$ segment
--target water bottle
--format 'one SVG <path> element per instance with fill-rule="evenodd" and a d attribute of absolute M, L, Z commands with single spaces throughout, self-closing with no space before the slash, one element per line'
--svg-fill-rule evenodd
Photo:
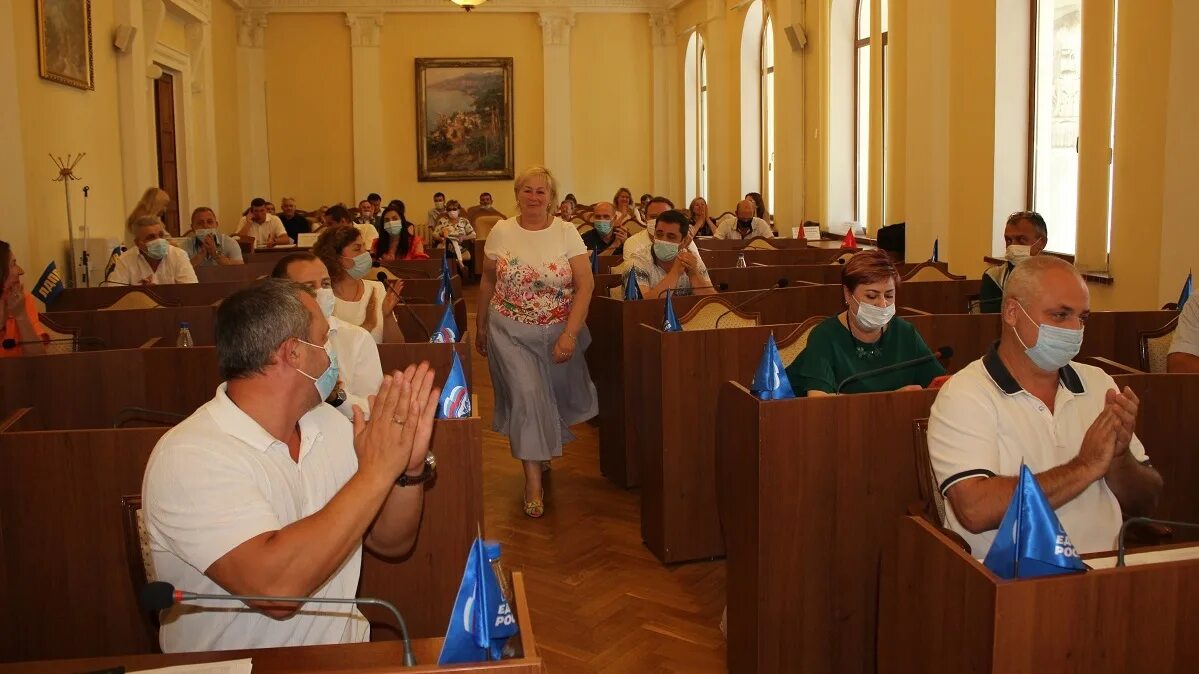
<path fill-rule="evenodd" d="M 176 343 L 176 347 L 191 347 L 195 345 L 190 331 L 190 324 L 187 322 L 181 322 L 179 331 Z"/>
<path fill-rule="evenodd" d="M 743 268 L 747 267 L 746 259 L 745 258 L 744 253 L 739 253 L 735 266 L 738 268 Z"/>
<path fill-rule="evenodd" d="M 502 595 L 508 606 L 510 611 L 516 611 L 509 577 L 501 559 L 501 546 L 499 542 L 494 540 L 484 540 L 484 552 L 495 575 Z M 517 634 L 504 645 L 502 652 L 502 658 L 514 658 L 517 654 L 520 634 Z"/>

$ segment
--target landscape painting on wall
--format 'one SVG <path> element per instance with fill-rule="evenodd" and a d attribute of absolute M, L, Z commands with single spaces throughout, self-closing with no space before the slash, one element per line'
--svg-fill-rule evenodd
<path fill-rule="evenodd" d="M 418 181 L 431 181 L 478 179 L 510 179 L 514 178 L 512 92 L 513 58 L 483 58 L 461 59 L 417 58 L 416 66 Z"/>
<path fill-rule="evenodd" d="M 37 30 L 39 61 L 39 75 L 43 78 L 85 90 L 94 90 L 94 67 L 92 41 L 91 0 L 36 0 Z"/>

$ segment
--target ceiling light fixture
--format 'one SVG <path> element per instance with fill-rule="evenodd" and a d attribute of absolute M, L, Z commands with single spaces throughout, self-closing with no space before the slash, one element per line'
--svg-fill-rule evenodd
<path fill-rule="evenodd" d="M 483 4 L 486 0 L 450 0 L 454 4 L 464 8 L 469 13 L 473 8 Z"/>

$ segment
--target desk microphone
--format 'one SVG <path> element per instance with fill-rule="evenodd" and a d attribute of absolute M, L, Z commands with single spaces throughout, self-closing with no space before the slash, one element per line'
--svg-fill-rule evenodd
<path fill-rule="evenodd" d="M 715 289 L 719 292 L 724 292 L 728 290 L 728 282 L 722 282 L 716 285 L 695 286 L 688 288 L 689 290 L 710 289 Z M 656 299 L 661 299 L 666 294 L 673 292 L 677 294 L 678 288 L 667 288 L 657 294 Z"/>
<path fill-rule="evenodd" d="M 172 584 L 160 581 L 147 583 L 139 590 L 139 603 L 144 610 L 151 611 L 165 610 L 175 604 L 198 600 L 235 601 L 244 602 L 283 602 L 300 604 L 309 603 L 370 605 L 382 606 L 390 611 L 396 619 L 401 632 L 404 654 L 404 666 L 416 666 L 406 624 L 398 609 L 391 603 L 380 599 L 370 598 L 330 598 L 241 595 L 229 595 L 199 594 L 176 589 Z"/>
<path fill-rule="evenodd" d="M 1130 526 L 1151 524 L 1172 527 L 1199 529 L 1199 524 L 1185 522 L 1162 520 L 1143 517 L 1131 517 L 1122 524 L 1118 534 L 1117 560 L 1116 564 L 1116 568 L 1125 567 L 1125 537 L 1126 531 Z"/>
<path fill-rule="evenodd" d="M 777 290 L 787 288 L 790 284 L 790 280 L 786 278 L 781 278 L 776 281 L 775 285 L 759 292 L 727 310 L 717 317 L 714 328 L 719 328 L 720 322 L 725 316 L 735 311 L 739 311 L 749 304 L 763 296 L 771 293 Z"/>
<path fill-rule="evenodd" d="M 108 280 L 106 279 L 99 284 L 99 287 L 110 286 L 141 287 L 141 284 L 124 283 L 124 282 Z"/>
<path fill-rule="evenodd" d="M 3 339 L 0 345 L 4 350 L 11 350 L 23 345 L 41 345 L 65 342 L 73 342 L 78 345 L 86 344 L 102 346 L 106 345 L 102 338 L 95 337 L 75 336 L 71 337 L 55 338 L 47 340 L 38 339 L 38 340 L 19 341 L 12 338 Z"/>
<path fill-rule="evenodd" d="M 400 305 L 402 305 L 425 333 L 427 339 L 432 340 L 432 333 L 413 309 L 409 306 L 404 297 L 394 292 L 393 285 L 389 284 L 389 280 L 385 272 L 378 272 L 376 277 L 379 282 L 383 283 L 390 293 L 396 296 Z"/>
<path fill-rule="evenodd" d="M 952 358 L 955 350 L 950 346 L 943 346 L 931 353 L 921 357 L 858 373 L 846 378 L 837 386 L 835 393 L 840 394 L 845 386 L 849 383 L 863 379 L 922 364 L 929 361 Z"/>

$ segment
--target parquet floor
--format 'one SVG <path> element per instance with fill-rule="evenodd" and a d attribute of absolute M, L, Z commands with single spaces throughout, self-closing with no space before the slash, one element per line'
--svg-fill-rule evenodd
<path fill-rule="evenodd" d="M 597 428 L 585 423 L 573 428 L 577 439 L 566 447 L 562 458 L 555 461 L 546 487 L 547 514 L 539 520 L 528 519 L 521 510 L 523 479 L 519 462 L 512 458 L 505 436 L 490 431 L 494 400 L 486 359 L 476 356 L 473 361 L 473 380 L 484 428 L 483 445 L 486 533 L 502 542 L 507 568 L 524 572 L 535 632 L 549 671 L 558 674 L 685 672 L 691 674 L 725 671 L 725 644 L 717 626 L 724 604 L 725 566 L 722 560 L 665 567 L 640 542 L 639 493 L 618 488 L 599 474 Z M 465 289 L 472 333 L 479 287 L 469 286 Z"/>

